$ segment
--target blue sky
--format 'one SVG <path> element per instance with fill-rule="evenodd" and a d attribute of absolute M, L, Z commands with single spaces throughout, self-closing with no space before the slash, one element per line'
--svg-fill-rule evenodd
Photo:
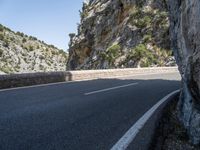
<path fill-rule="evenodd" d="M 0 23 L 10 28 L 15 31 L 20 31 L 26 34 L 34 36 L 41 40 L 45 41 L 49 44 L 53 44 L 59 48 L 66 50 L 68 47 L 69 38 L 68 35 L 69 33 L 73 33 L 77 31 L 77 23 L 80 23 L 79 11 L 82 7 L 83 0 L 0 0 Z"/>

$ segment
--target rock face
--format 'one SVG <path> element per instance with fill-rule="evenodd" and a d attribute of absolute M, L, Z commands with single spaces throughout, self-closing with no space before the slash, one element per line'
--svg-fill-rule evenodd
<path fill-rule="evenodd" d="M 200 1 L 198 0 L 86 0 L 81 13 L 81 23 L 78 29 L 78 35 L 72 34 L 70 35 L 71 39 L 70 43 L 68 67 L 70 69 L 93 69 L 104 68 L 127 67 L 150 66 L 160 66 L 169 65 L 168 61 L 171 55 L 167 53 L 170 49 L 169 30 L 169 24 L 171 24 L 170 31 L 171 43 L 182 78 L 182 89 L 180 99 L 178 106 L 179 112 L 179 117 L 187 130 L 188 133 L 193 144 L 200 144 Z M 169 23 L 167 11 L 170 13 L 170 23 Z"/>
<path fill-rule="evenodd" d="M 73 70 L 76 69 L 105 69 L 109 68 L 132 67 L 164 66 L 168 66 L 175 65 L 175 62 L 172 56 L 172 51 L 170 50 L 169 29 L 169 21 L 168 17 L 167 4 L 165 0 L 88 0 L 84 3 L 82 12 L 80 13 L 81 17 L 81 22 L 78 28 L 78 35 L 70 34 L 71 40 L 69 46 L 69 55 L 68 68 Z"/>
<path fill-rule="evenodd" d="M 0 74 L 19 73 L 27 73 L 40 72 L 59 71 L 63 71 L 66 69 L 67 57 L 68 55 L 63 51 L 58 49 L 52 45 L 48 45 L 43 42 L 38 40 L 34 37 L 25 35 L 25 34 L 18 32 L 14 32 L 7 28 L 2 25 L 0 25 Z"/>
<path fill-rule="evenodd" d="M 200 0 L 169 0 L 169 4 L 171 25 L 171 30 L 172 44 L 181 75 L 182 75 L 182 80 L 183 87 L 178 107 L 179 111 L 179 117 L 183 123 L 187 130 L 191 140 L 192 144 L 200 144 Z"/>

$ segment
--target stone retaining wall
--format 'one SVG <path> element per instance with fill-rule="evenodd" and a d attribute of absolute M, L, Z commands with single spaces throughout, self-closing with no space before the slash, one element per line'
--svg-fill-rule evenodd
<path fill-rule="evenodd" d="M 42 84 L 53 83 L 60 82 L 69 81 L 70 73 L 68 72 L 50 72 L 48 73 L 34 73 L 18 74 L 4 75 L 0 75 L 0 89 L 9 88 L 18 87 L 34 85 Z"/>
<path fill-rule="evenodd" d="M 143 74 L 158 73 L 163 73 L 176 72 L 178 71 L 177 67 L 159 67 L 157 68 L 136 68 L 118 69 L 98 70 L 94 70 L 74 71 L 59 72 L 39 73 L 18 74 L 4 75 L 0 75 L 0 89 L 16 87 L 27 86 L 41 84 L 53 83 L 60 82 L 74 81 L 83 80 L 89 80 L 103 78 L 113 78 L 127 76 Z"/>
<path fill-rule="evenodd" d="M 113 78 L 127 76 L 143 74 L 156 73 L 163 73 L 174 72 L 178 72 L 178 68 L 176 67 L 158 67 L 154 68 L 133 68 L 121 69 L 117 69 L 99 70 L 93 70 L 75 71 L 71 71 L 72 77 L 71 75 L 71 79 L 72 81 L 83 80 L 91 79 L 108 78 Z"/>

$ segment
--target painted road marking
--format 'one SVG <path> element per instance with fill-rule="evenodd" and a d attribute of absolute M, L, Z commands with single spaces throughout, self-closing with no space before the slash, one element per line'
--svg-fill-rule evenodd
<path fill-rule="evenodd" d="M 90 95 L 94 94 L 108 91 L 122 88 L 131 86 L 136 85 L 139 83 L 132 83 L 124 85 L 108 88 L 99 90 L 86 93 L 83 94 L 85 95 L 88 96 L 86 95 Z"/>
<path fill-rule="evenodd" d="M 179 92 L 181 90 L 177 90 L 169 94 L 162 99 L 149 110 L 130 128 L 125 134 L 111 149 L 112 150 L 126 150 L 127 148 L 134 139 L 139 131 L 141 130 L 144 125 L 153 114 L 156 110 L 157 109 L 158 109 L 161 104 L 162 104 L 169 98 L 173 95 Z"/>

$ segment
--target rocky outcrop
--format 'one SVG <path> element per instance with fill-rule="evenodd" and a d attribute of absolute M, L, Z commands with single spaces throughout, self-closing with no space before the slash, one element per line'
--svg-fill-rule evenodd
<path fill-rule="evenodd" d="M 169 22 L 166 0 L 86 0 L 83 6 L 82 12 L 80 12 L 81 18 L 81 22 L 78 28 L 78 35 L 70 34 L 71 40 L 69 46 L 69 55 L 68 68 L 73 70 L 76 69 L 105 69 L 109 68 L 132 67 L 164 66 L 168 66 L 175 65 L 170 48 L 169 31 Z"/>
<path fill-rule="evenodd" d="M 70 69 L 93 69 L 104 68 L 127 67 L 150 66 L 168 65 L 168 61 L 171 55 L 165 52 L 169 52 L 170 47 L 169 32 L 169 23 L 171 25 L 170 29 L 171 43 L 182 78 L 182 90 L 178 107 L 180 120 L 184 125 L 188 133 L 193 144 L 200 144 L 200 61 L 200 0 L 116 0 L 86 0 L 81 13 L 81 23 L 78 29 L 78 35 L 72 34 L 70 43 L 68 67 Z M 169 22 L 167 12 L 170 12 L 170 23 Z"/>
<path fill-rule="evenodd" d="M 172 44 L 181 75 L 182 75 L 182 82 L 183 88 L 182 90 L 178 107 L 179 111 L 179 117 L 182 122 L 186 128 L 190 137 L 192 144 L 200 144 L 200 0 L 169 0 L 169 4 L 171 25 L 171 30 Z"/>
<path fill-rule="evenodd" d="M 38 40 L 34 37 L 25 35 L 25 34 L 18 32 L 14 32 L 12 31 L 8 28 L 0 24 L 0 74 L 20 73 L 43 72 L 58 71 L 62 71 L 66 70 L 66 66 L 68 54 L 61 50 L 60 50 L 52 45 L 48 45 L 46 44 L 42 41 Z"/>

